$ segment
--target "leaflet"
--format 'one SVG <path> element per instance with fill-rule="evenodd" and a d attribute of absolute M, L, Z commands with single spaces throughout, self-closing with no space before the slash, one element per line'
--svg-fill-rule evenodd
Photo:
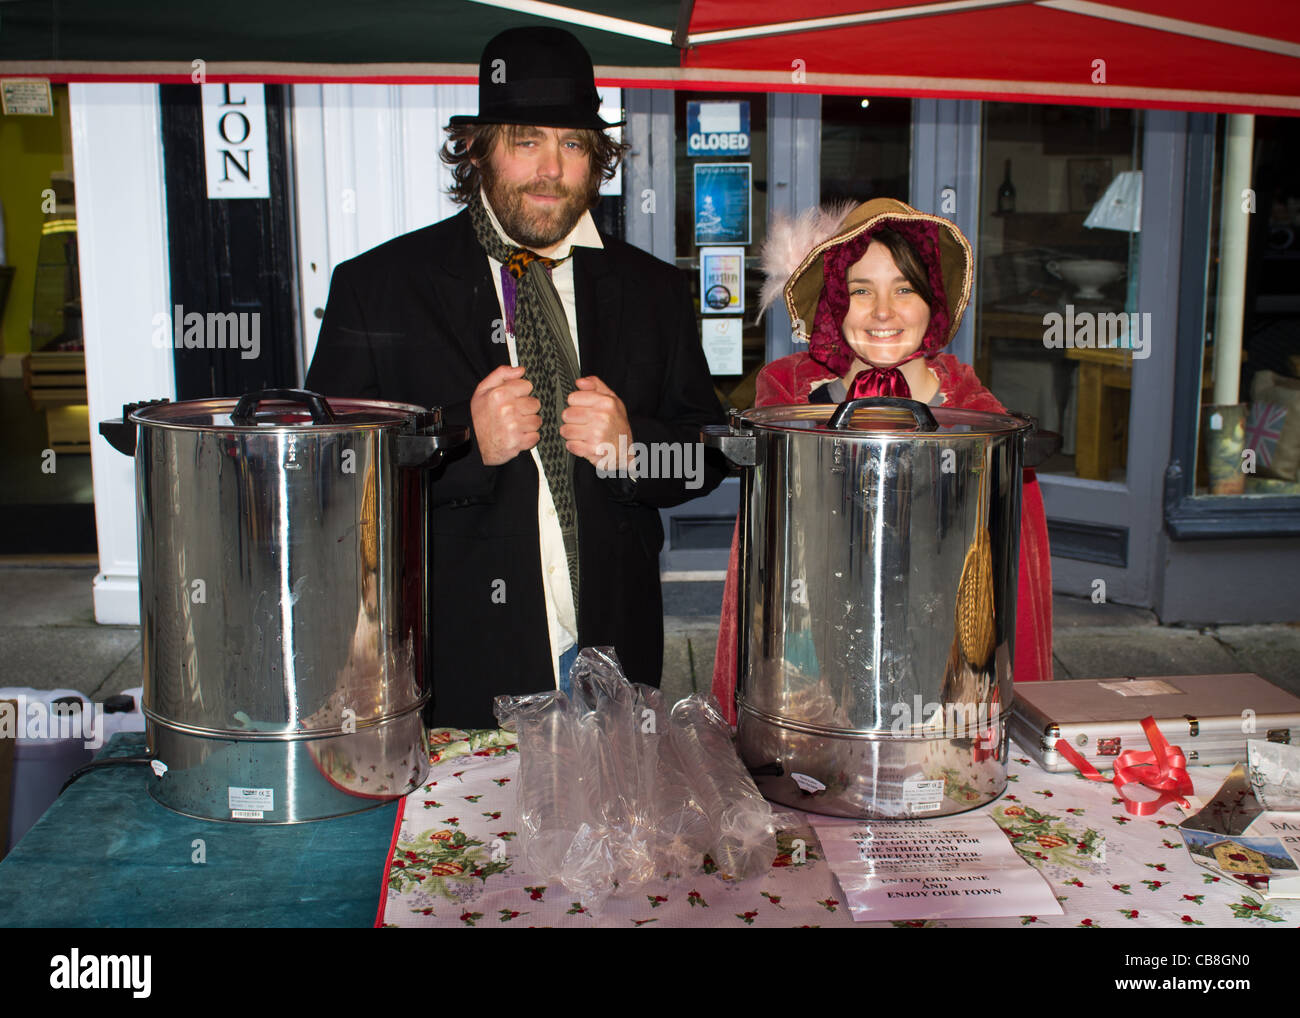
<path fill-rule="evenodd" d="M 1025 915 L 1059 915 L 1064 912 L 1047 882 L 1017 852 L 991 817 L 985 815 L 920 821 L 847 821 L 820 819 L 812 821 L 827 860 L 836 875 L 854 920 L 986 918 Z"/>

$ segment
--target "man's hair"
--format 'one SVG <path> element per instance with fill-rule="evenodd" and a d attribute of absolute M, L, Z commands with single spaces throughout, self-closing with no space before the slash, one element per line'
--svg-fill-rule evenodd
<path fill-rule="evenodd" d="M 503 138 L 506 144 L 513 144 L 521 133 L 537 129 L 527 125 L 501 124 L 463 124 L 446 127 L 447 138 L 440 152 L 440 159 L 452 169 L 453 182 L 448 193 L 454 202 L 464 205 L 479 191 L 483 183 L 483 172 L 474 162 L 485 163 L 499 140 Z M 620 161 L 630 146 L 616 141 L 604 131 L 577 128 L 576 134 L 591 157 L 590 204 L 595 205 L 600 184 L 612 178 Z"/>

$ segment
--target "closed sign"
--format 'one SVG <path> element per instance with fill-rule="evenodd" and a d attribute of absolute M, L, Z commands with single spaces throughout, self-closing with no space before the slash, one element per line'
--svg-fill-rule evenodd
<path fill-rule="evenodd" d="M 713 102 L 707 101 L 695 101 L 687 103 L 687 156 L 716 155 L 745 155 L 750 153 L 750 110 L 748 101 Z"/>

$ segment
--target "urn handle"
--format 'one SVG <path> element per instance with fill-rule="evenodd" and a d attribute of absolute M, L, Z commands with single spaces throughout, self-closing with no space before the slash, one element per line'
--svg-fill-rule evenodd
<path fill-rule="evenodd" d="M 412 433 L 399 434 L 396 439 L 398 467 L 418 469 L 432 469 L 440 464 L 448 451 L 464 445 L 469 441 L 469 426 L 444 424 L 441 407 L 435 407 L 414 417 Z"/>
<path fill-rule="evenodd" d="M 116 450 L 129 457 L 134 457 L 137 444 L 137 424 L 130 420 L 130 415 L 138 409 L 169 403 L 167 398 L 132 402 L 123 405 L 121 418 L 101 421 L 99 425 L 99 431 Z"/>
<path fill-rule="evenodd" d="M 878 396 L 849 399 L 838 405 L 828 423 L 829 429 L 842 430 L 848 427 L 854 413 L 859 409 L 884 407 L 908 410 L 914 417 L 918 430 L 925 432 L 937 431 L 940 426 L 927 405 L 917 401 L 903 398 Z"/>
<path fill-rule="evenodd" d="M 231 423 L 237 426 L 256 426 L 256 414 L 259 404 L 263 401 L 272 400 L 297 404 L 306 407 L 309 411 L 314 424 L 334 424 L 335 416 L 324 397 L 317 393 L 306 390 L 286 388 L 272 388 L 244 394 L 239 400 L 231 414 Z"/>
<path fill-rule="evenodd" d="M 1062 434 L 1039 428 L 1037 418 L 1024 412 L 1008 410 L 1009 415 L 1023 421 L 1031 427 L 1023 435 L 1023 449 L 1022 466 L 1026 468 L 1034 468 L 1039 466 L 1059 451 L 1063 443 Z"/>
<path fill-rule="evenodd" d="M 757 442 L 752 429 L 742 421 L 738 412 L 732 409 L 729 413 L 729 423 L 725 425 L 709 425 L 702 427 L 700 435 L 701 441 L 705 447 L 717 450 L 735 467 L 752 467 L 756 465 Z"/>

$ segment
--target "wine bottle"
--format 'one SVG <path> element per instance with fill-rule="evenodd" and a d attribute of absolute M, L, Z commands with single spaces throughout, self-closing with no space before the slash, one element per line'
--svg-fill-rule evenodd
<path fill-rule="evenodd" d="M 1005 215 L 1015 212 L 1015 199 L 1016 191 L 1011 179 L 1011 160 L 1007 159 L 1005 165 L 1005 173 L 1004 180 L 997 192 L 997 215 Z"/>

